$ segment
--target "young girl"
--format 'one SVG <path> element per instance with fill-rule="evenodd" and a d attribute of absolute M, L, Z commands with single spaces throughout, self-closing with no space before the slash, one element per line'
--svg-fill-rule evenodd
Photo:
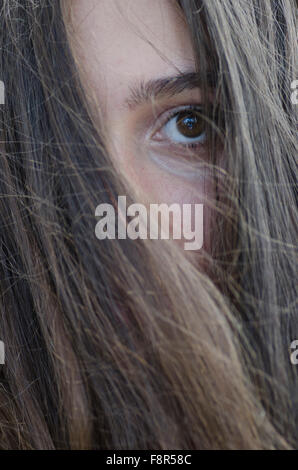
<path fill-rule="evenodd" d="M 1 106 L 0 211 L 0 340 L 5 344 L 5 364 L 0 366 L 0 449 L 270 449 L 298 447 L 297 366 L 291 362 L 291 345 L 298 337 L 295 249 L 297 212 L 296 192 L 297 114 L 292 83 L 298 78 L 296 5 L 294 0 L 79 0 L 1 0 L 0 24 L 0 78 L 5 88 L 5 101 Z M 96 237 L 96 208 L 103 203 L 119 211 L 118 196 L 126 196 L 128 204 L 161 204 L 181 206 L 203 205 L 203 248 L 191 251 L 183 250 L 184 240 Z M 172 218 L 169 231 L 179 228 Z"/>

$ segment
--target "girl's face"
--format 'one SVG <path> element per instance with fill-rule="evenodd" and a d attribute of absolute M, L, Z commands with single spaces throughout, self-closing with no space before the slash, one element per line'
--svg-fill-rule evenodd
<path fill-rule="evenodd" d="M 204 123 L 200 116 L 201 95 L 195 71 L 195 61 L 188 29 L 173 0 L 71 0 L 70 5 L 72 16 L 74 47 L 83 71 L 84 81 L 94 104 L 95 113 L 99 111 L 112 145 L 111 154 L 117 168 L 123 172 L 139 195 L 139 201 L 148 204 L 153 203 L 180 204 L 203 203 L 205 195 L 210 196 L 211 184 L 204 167 L 193 169 L 190 154 L 195 152 L 204 161 L 207 157 Z M 204 210 L 204 237 L 206 243 L 206 222 L 208 225 L 208 212 Z"/>

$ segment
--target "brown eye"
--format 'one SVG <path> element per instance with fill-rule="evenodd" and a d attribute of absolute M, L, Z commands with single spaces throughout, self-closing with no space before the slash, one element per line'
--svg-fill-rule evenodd
<path fill-rule="evenodd" d="M 205 123 L 201 116 L 197 112 L 193 110 L 188 110 L 180 112 L 176 115 L 176 123 L 177 129 L 184 137 L 191 138 L 196 138 L 200 136 L 204 133 L 205 129 Z"/>
<path fill-rule="evenodd" d="M 171 142 L 185 145 L 202 144 L 206 142 L 206 123 L 201 114 L 201 109 L 185 108 L 172 114 L 162 129 L 162 134 L 166 136 Z"/>

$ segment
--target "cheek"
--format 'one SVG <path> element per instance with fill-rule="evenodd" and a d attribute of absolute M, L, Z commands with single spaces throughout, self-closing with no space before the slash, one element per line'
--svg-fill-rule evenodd
<path fill-rule="evenodd" d="M 140 152 L 137 156 L 135 152 L 125 151 L 121 152 L 119 145 L 117 153 L 114 158 L 117 160 L 117 164 L 133 189 L 136 192 L 137 202 L 145 204 L 149 210 L 150 204 L 166 204 L 169 206 L 175 203 L 179 204 L 182 209 L 183 204 L 204 204 L 204 211 L 203 228 L 197 223 L 197 228 L 203 231 L 204 243 L 204 248 L 209 252 L 210 244 L 210 233 L 211 211 L 209 207 L 210 200 L 214 200 L 215 190 L 214 185 L 210 178 L 201 179 L 197 182 L 170 174 L 160 168 L 144 155 Z M 192 208 L 191 214 L 192 230 L 194 230 L 194 213 Z M 184 240 L 176 241 L 180 245 L 184 244 Z M 171 232 L 174 226 L 171 223 Z M 126 149 L 123 145 L 121 149 Z"/>

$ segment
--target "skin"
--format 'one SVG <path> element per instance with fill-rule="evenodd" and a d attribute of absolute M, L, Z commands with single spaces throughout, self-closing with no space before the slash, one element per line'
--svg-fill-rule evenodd
<path fill-rule="evenodd" d="M 165 127 L 169 114 L 176 110 L 183 111 L 186 106 L 199 106 L 201 102 L 200 88 L 185 89 L 183 92 L 172 95 L 158 96 L 136 104 L 131 102 L 131 89 L 136 88 L 141 81 L 145 82 L 195 71 L 195 62 L 190 37 L 184 20 L 177 10 L 176 3 L 171 0 L 119 0 L 71 0 L 69 6 L 71 13 L 72 43 L 93 108 L 95 117 L 104 124 L 111 147 L 110 151 L 115 167 L 124 174 L 138 195 L 138 202 L 147 204 L 154 203 L 178 204 L 202 203 L 211 195 L 212 185 L 204 167 L 194 170 L 189 162 L 191 151 L 179 143 L 179 138 L 184 136 L 178 131 L 173 117 L 171 123 L 171 129 Z M 200 159 L 207 160 L 207 145 L 201 144 L 194 151 Z M 209 210 L 204 207 L 204 231 L 205 247 L 208 233 Z"/>

